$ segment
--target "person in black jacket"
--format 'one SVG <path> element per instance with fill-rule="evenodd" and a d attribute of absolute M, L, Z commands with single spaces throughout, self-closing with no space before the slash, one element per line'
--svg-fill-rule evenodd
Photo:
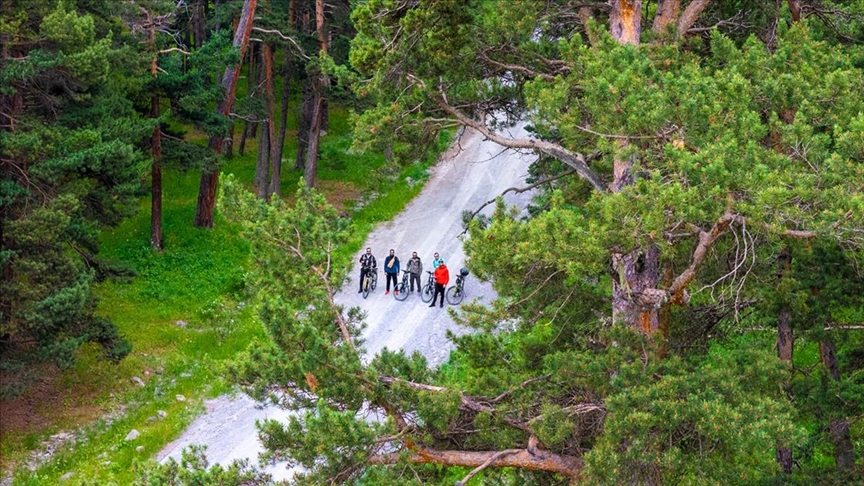
<path fill-rule="evenodd" d="M 377 264 L 375 257 L 372 254 L 371 248 L 367 247 L 365 253 L 360 257 L 359 262 L 361 266 L 360 280 L 359 281 L 360 285 L 360 289 L 357 293 L 362 293 L 363 289 L 364 278 L 371 272 L 376 270 Z"/>
<path fill-rule="evenodd" d="M 398 294 L 398 290 L 396 289 L 397 279 L 400 269 L 400 263 L 398 257 L 395 256 L 395 250 L 391 249 L 389 255 L 385 260 L 384 269 L 386 277 L 386 284 L 385 295 L 388 295 L 390 290 L 390 283 L 392 278 L 394 290 Z"/>

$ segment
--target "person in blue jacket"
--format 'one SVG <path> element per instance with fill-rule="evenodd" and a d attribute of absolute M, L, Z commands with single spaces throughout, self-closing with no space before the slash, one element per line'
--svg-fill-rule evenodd
<path fill-rule="evenodd" d="M 386 257 L 384 264 L 384 269 L 386 277 L 386 284 L 385 295 L 388 295 L 390 290 L 390 283 L 392 278 L 394 293 L 399 291 L 396 289 L 397 279 L 400 269 L 400 261 L 395 255 L 395 250 L 390 248 L 390 253 L 388 257 Z"/>

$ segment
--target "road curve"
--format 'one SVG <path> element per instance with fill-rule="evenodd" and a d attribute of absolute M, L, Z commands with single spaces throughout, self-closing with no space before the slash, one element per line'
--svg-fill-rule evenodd
<path fill-rule="evenodd" d="M 358 306 L 367 312 L 364 339 L 365 356 L 370 358 L 385 348 L 421 352 L 433 366 L 445 362 L 453 345 L 446 338 L 447 329 L 459 334 L 465 331 L 454 324 L 444 308 L 429 308 L 416 293 L 401 302 L 384 293 L 383 262 L 390 248 L 394 248 L 404 267 L 414 250 L 420 256 L 426 269 L 431 270 L 432 254 L 437 251 L 445 259 L 450 270 L 452 283 L 458 270 L 467 263 L 459 236 L 463 232 L 462 210 L 475 210 L 507 189 L 524 185 L 529 165 L 537 158 L 534 154 L 505 149 L 472 130 L 466 130 L 431 170 L 430 177 L 420 194 L 392 221 L 380 225 L 373 230 L 363 247 L 371 247 L 379 263 L 379 286 L 365 301 L 357 292 L 359 271 L 356 260 L 343 289 L 335 295 L 338 302 L 348 307 Z M 258 454 L 263 450 L 257 438 L 256 420 L 269 419 L 284 420 L 288 412 L 272 407 L 260 407 L 248 396 L 232 397 L 225 396 L 205 402 L 206 412 L 194 421 L 181 437 L 165 447 L 157 456 L 157 460 L 179 459 L 183 448 L 193 444 L 206 444 L 209 462 L 227 465 L 236 459 L 247 458 L 256 463 Z M 486 303 L 496 296 L 490 285 L 469 277 L 466 283 L 466 300 L 478 299 Z M 530 199 L 530 193 L 518 194 L 509 193 L 504 199 L 508 203 L 525 209 Z M 277 479 L 288 479 L 293 474 L 284 464 L 266 468 Z M 523 124 L 511 129 L 511 137 L 526 137 Z M 482 213 L 490 214 L 495 206 L 490 204 Z"/>

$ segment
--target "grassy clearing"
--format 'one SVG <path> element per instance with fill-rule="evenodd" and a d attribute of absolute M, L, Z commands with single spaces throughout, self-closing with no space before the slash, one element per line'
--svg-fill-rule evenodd
<path fill-rule="evenodd" d="M 86 480 L 101 484 L 128 484 L 134 477 L 134 463 L 150 458 L 181 433 L 203 409 L 202 401 L 232 390 L 221 378 L 220 366 L 244 349 L 252 338 L 265 336 L 243 286 L 249 258 L 249 245 L 241 238 L 237 227 L 217 216 L 214 230 L 202 230 L 192 227 L 199 177 L 197 170 L 185 173 L 170 170 L 165 173 L 163 219 L 166 249 L 160 255 L 149 248 L 149 198 L 141 200 L 141 212 L 103 235 L 101 256 L 132 267 L 138 275 L 126 282 L 104 282 L 97 288 L 100 299 L 99 312 L 113 320 L 135 348 L 123 362 L 113 366 L 99 360 L 96 347 L 85 347 L 77 364 L 72 369 L 54 374 L 50 384 L 55 396 L 40 412 L 45 418 L 41 426 L 4 433 L 0 450 L 4 459 L 4 476 L 10 473 L 10 462 L 18 463 L 13 484 L 55 484 L 67 474 L 67 485 Z M 341 211 L 351 216 L 354 223 L 350 242 L 337 250 L 337 262 L 347 265 L 376 223 L 391 219 L 418 193 L 435 156 L 403 168 L 382 170 L 386 164 L 379 154 L 352 154 L 347 111 L 332 106 L 330 132 L 322 141 L 319 169 L 320 188 Z M 42 448 L 51 434 L 78 428 L 72 440 L 57 446 L 57 452 L 33 473 L 21 465 L 34 449 Z M 233 173 L 239 180 L 252 181 L 258 140 L 247 140 L 246 153 L 225 164 L 222 173 Z M 282 193 L 290 198 L 303 174 L 298 171 L 283 170 Z M 290 134 L 285 149 L 285 169 L 292 168 L 296 144 Z M 123 440 L 133 428 L 141 434 L 135 441 Z M 435 153 L 442 152 L 450 139 L 442 137 Z M 133 383 L 132 377 L 142 378 L 145 387 Z M 364 201 L 358 210 L 357 197 Z"/>

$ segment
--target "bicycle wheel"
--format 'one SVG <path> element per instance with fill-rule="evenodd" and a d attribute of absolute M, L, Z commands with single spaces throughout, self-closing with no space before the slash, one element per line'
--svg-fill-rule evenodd
<path fill-rule="evenodd" d="M 377 273 L 372 273 L 371 276 L 370 286 L 373 291 L 376 289 L 377 285 Z"/>
<path fill-rule="evenodd" d="M 434 295 L 434 286 L 428 283 L 421 289 L 421 298 L 424 303 L 432 302 L 431 301 Z"/>
<path fill-rule="evenodd" d="M 403 301 L 408 298 L 409 291 L 407 290 L 404 282 L 399 282 L 395 287 L 394 298 L 399 301 Z"/>
<path fill-rule="evenodd" d="M 372 288 L 371 281 L 371 277 L 367 276 L 364 283 L 362 295 L 365 300 L 369 294 L 371 286 Z"/>
<path fill-rule="evenodd" d="M 445 296 L 449 304 L 454 305 L 458 305 L 464 298 L 464 290 L 457 286 L 450 286 L 446 291 Z"/>

